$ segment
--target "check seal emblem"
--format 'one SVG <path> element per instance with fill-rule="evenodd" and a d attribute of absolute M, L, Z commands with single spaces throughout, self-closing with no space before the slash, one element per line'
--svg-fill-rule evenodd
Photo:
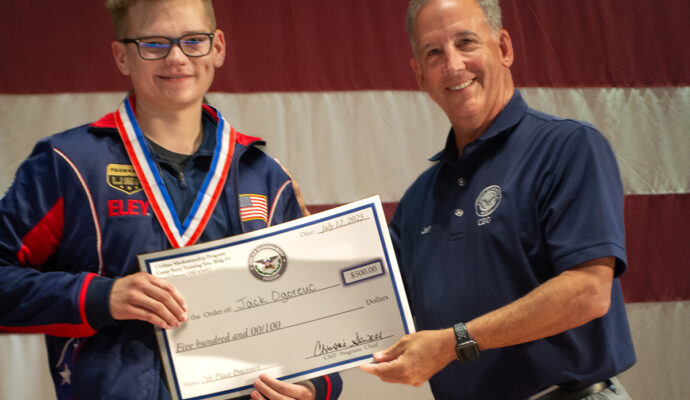
<path fill-rule="evenodd" d="M 250 271 L 255 278 L 264 281 L 272 281 L 277 279 L 285 273 L 287 265 L 287 258 L 284 251 L 278 246 L 271 244 L 265 244 L 259 246 L 253 250 L 250 254 L 248 262 Z"/>

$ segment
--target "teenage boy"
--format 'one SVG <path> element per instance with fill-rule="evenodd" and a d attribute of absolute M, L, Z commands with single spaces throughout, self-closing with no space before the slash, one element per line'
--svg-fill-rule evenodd
<path fill-rule="evenodd" d="M 168 330 L 180 326 L 187 318 L 187 304 L 172 284 L 139 271 L 135 255 L 221 238 L 276 224 L 302 216 L 291 180 L 275 161 L 256 147 L 264 142 L 236 132 L 217 110 L 201 101 L 213 80 L 215 70 L 224 63 L 226 37 L 216 26 L 211 0 L 106 0 L 117 38 L 111 49 L 118 69 L 131 79 L 133 89 L 118 110 L 97 121 L 41 140 L 18 171 L 14 182 L 0 203 L 0 330 L 45 333 L 51 371 L 59 399 L 100 398 L 165 399 L 170 397 L 164 382 L 152 324 Z M 293 385 L 264 376 L 256 380 L 252 399 L 334 399 L 340 394 L 341 380 L 337 374 Z"/>

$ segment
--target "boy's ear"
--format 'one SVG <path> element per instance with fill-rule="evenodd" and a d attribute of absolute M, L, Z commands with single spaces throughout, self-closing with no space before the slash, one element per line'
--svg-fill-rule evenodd
<path fill-rule="evenodd" d="M 117 67 L 123 75 L 129 76 L 130 72 L 126 50 L 126 45 L 118 41 L 113 41 L 111 44 L 111 49 L 114 60 Z"/>
<path fill-rule="evenodd" d="M 226 54 L 226 44 L 224 34 L 220 29 L 216 29 L 214 33 L 213 48 L 214 66 L 217 68 L 221 67 L 224 63 L 224 61 Z"/>

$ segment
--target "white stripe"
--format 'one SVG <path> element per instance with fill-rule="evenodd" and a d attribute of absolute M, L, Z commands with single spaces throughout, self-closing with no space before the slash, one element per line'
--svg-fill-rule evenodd
<path fill-rule="evenodd" d="M 665 194 L 690 192 L 690 158 L 686 157 L 690 146 L 690 87 L 672 88 L 602 88 L 556 89 L 532 88 L 520 90 L 531 107 L 563 117 L 575 118 L 593 123 L 611 142 L 617 157 L 626 194 Z"/>
<path fill-rule="evenodd" d="M 288 179 L 287 181 L 283 183 L 277 192 L 271 207 L 267 223 L 267 226 L 271 226 L 273 222 L 273 218 L 275 211 L 276 206 L 278 203 L 281 197 L 284 190 L 288 185 L 289 184 L 291 184 L 291 180 Z"/>
<path fill-rule="evenodd" d="M 185 232 L 182 238 L 183 243 L 187 244 L 198 227 L 206 213 L 203 211 L 208 208 L 209 204 L 212 200 L 212 196 L 223 176 L 223 170 L 229 155 L 230 139 L 230 129 L 231 125 L 223 119 L 224 120 L 220 153 L 220 157 L 217 157 L 214 174 L 208 185 L 208 189 L 204 195 L 198 209 Z M 218 114 L 219 118 L 223 118 L 219 112 Z"/>
<path fill-rule="evenodd" d="M 127 100 L 119 109 L 119 114 L 123 122 L 126 133 L 144 176 L 139 178 L 148 183 L 154 198 L 149 200 L 155 202 L 162 213 L 164 221 L 158 221 L 165 224 L 173 236 L 175 243 L 171 243 L 176 247 L 186 246 L 197 233 L 197 230 L 202 229 L 201 222 L 209 214 L 214 211 L 210 205 L 213 201 L 213 196 L 224 176 L 226 163 L 230 162 L 229 153 L 232 145 L 230 132 L 232 128 L 230 124 L 223 119 L 222 115 L 218 112 L 219 121 L 222 121 L 222 128 L 219 154 L 213 156 L 213 173 L 208 182 L 205 192 L 199 194 L 200 202 L 189 220 L 189 224 L 182 233 L 178 227 L 178 217 L 173 212 L 172 205 L 165 201 L 167 191 L 162 182 L 158 182 L 156 178 L 160 178 L 160 174 L 150 166 L 151 159 L 145 152 L 146 143 L 137 137 L 135 126 L 136 121 L 131 120 L 127 108 Z"/>
<path fill-rule="evenodd" d="M 442 148 L 450 125 L 446 116 L 425 93 L 414 91 L 363 91 L 358 92 L 230 94 L 210 94 L 208 99 L 222 109 L 232 110 L 234 127 L 249 134 L 259 132 L 268 144 L 267 151 L 287 167 L 302 187 L 307 203 L 315 204 L 341 203 L 380 193 L 383 201 L 397 201 L 413 180 L 430 164 L 425 160 Z M 660 88 L 596 88 L 578 89 L 528 88 L 520 90 L 530 106 L 566 118 L 574 118 L 590 122 L 610 140 L 618 159 L 626 194 L 661 194 L 690 192 L 690 159 L 685 155 L 690 145 L 690 87 L 664 87 Z"/>
<path fill-rule="evenodd" d="M 79 180 L 87 197 L 96 233 L 96 249 L 99 262 L 98 267 L 98 274 L 103 276 L 104 270 L 103 272 L 104 266 L 102 254 L 102 235 L 95 206 L 92 195 L 83 177 L 72 161 L 63 153 L 59 149 L 55 148 L 53 150 L 65 160 L 72 169 Z M 70 205 L 65 205 L 66 207 Z"/>
<path fill-rule="evenodd" d="M 79 339 L 75 338 L 71 338 L 64 344 L 59 358 L 55 366 L 58 367 L 63 363 L 65 354 L 67 350 L 74 340 L 75 341 Z"/>
<path fill-rule="evenodd" d="M 352 92 L 302 93 L 208 94 L 209 101 L 232 117 L 233 126 L 239 131 L 267 139 L 267 153 L 281 160 L 302 187 L 307 204 L 343 203 L 379 193 L 384 201 L 397 201 L 414 178 L 430 164 L 425 160 L 443 146 L 449 124 L 446 117 L 425 93 L 414 91 L 357 91 Z M 617 155 L 627 194 L 665 194 L 690 192 L 690 158 L 685 156 L 690 144 L 690 87 L 666 87 L 662 88 L 597 88 L 577 89 L 528 88 L 521 91 L 531 106 L 556 115 L 586 120 L 596 126 L 610 141 Z M 112 110 L 113 104 L 119 104 L 122 94 L 95 94 L 23 95 L 0 95 L 0 191 L 10 183 L 16 169 L 39 138 L 66 128 L 91 121 Z M 26 110 L 41 110 L 40 118 Z"/>
<path fill-rule="evenodd" d="M 176 224 L 175 218 L 171 212 L 165 200 L 161 190 L 148 163 L 148 158 L 142 148 L 142 144 L 136 137 L 134 127 L 127 112 L 124 102 L 119 109 L 119 114 L 121 118 L 128 137 L 137 159 L 144 175 L 141 179 L 146 181 L 151 189 L 153 195 L 155 199 L 149 199 L 149 201 L 155 201 L 162 214 L 169 231 L 171 232 L 176 243 L 172 243 L 175 247 L 180 246 L 184 246 L 184 242 L 182 239 Z"/>

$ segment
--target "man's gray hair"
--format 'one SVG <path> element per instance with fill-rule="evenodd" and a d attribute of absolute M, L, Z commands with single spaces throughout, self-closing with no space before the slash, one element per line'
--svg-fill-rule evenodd
<path fill-rule="evenodd" d="M 493 32 L 496 36 L 502 28 L 502 15 L 499 0 L 476 0 L 478 4 L 482 9 Z M 406 20 L 406 28 L 413 52 L 416 52 L 414 33 L 414 22 L 420 10 L 432 0 L 410 0 Z"/>

